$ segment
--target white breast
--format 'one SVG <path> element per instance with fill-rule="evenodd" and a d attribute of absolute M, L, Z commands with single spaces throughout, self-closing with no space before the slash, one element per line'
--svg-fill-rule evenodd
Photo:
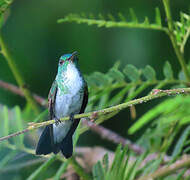
<path fill-rule="evenodd" d="M 83 98 L 83 94 L 80 92 L 83 87 L 83 80 L 76 68 L 75 65 L 71 64 L 69 64 L 67 68 L 67 70 L 64 75 L 63 74 L 64 79 L 63 83 L 67 85 L 66 93 L 63 93 L 58 87 L 57 96 L 60 98 L 56 98 L 55 105 L 55 114 L 57 118 L 60 118 L 71 115 L 72 113 L 75 114 L 79 113 L 81 108 Z M 56 126 L 55 124 L 53 125 L 54 139 L 55 142 L 61 142 L 68 132 L 72 124 L 72 122 L 70 121 L 66 121 Z"/>

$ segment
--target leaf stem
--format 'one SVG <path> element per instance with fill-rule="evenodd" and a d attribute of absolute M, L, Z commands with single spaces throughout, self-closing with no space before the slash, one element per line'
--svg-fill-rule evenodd
<path fill-rule="evenodd" d="M 138 180 L 156 179 L 159 178 L 164 177 L 175 172 L 177 172 L 175 171 L 182 168 L 189 167 L 190 165 L 190 157 L 186 155 L 183 158 L 168 166 L 169 165 L 164 166 L 160 168 L 156 171 L 155 172 L 150 174 L 147 176 L 142 177 L 137 179 Z"/>
<path fill-rule="evenodd" d="M 177 44 L 176 39 L 174 34 L 174 30 L 172 17 L 170 7 L 170 0 L 163 0 L 163 2 L 164 6 L 167 19 L 168 26 L 168 30 L 169 30 L 167 33 L 169 36 L 173 46 L 175 52 L 179 62 L 185 75 L 187 81 L 189 82 L 190 80 L 190 74 L 187 68 L 187 66 L 185 62 L 185 60 L 182 53 L 181 54 L 180 49 L 178 45 Z"/>
<path fill-rule="evenodd" d="M 74 157 L 70 157 L 72 158 L 68 159 L 69 163 L 69 165 L 70 163 L 76 172 L 82 179 L 87 180 L 92 180 L 92 178 L 89 174 L 84 171 L 84 170 L 75 159 Z"/>
<path fill-rule="evenodd" d="M 168 29 L 164 27 L 154 24 L 149 24 L 143 23 L 125 22 L 122 21 L 120 22 L 108 20 L 96 19 L 90 19 L 81 17 L 75 14 L 70 14 L 65 17 L 66 18 L 59 19 L 58 18 L 57 23 L 72 22 L 81 23 L 85 23 L 89 25 L 97 25 L 99 27 L 108 27 L 106 28 L 115 27 L 121 27 L 134 28 L 149 29 L 163 31 L 167 33 L 168 31 Z"/>
<path fill-rule="evenodd" d="M 30 92 L 25 86 L 26 86 L 24 81 L 11 55 L 2 37 L 2 33 L 0 31 L 0 40 L 1 52 L 5 58 L 14 76 L 14 77 L 16 80 L 25 97 L 27 101 L 31 106 L 35 113 L 38 114 L 39 112 L 38 106 L 37 105 Z"/>
<path fill-rule="evenodd" d="M 148 101 L 166 96 L 176 95 L 179 94 L 190 93 L 190 88 L 177 88 L 179 89 L 163 90 L 157 89 L 152 91 L 150 94 L 141 98 L 136 99 L 117 105 L 97 111 L 80 114 L 75 115 L 74 118 L 74 119 L 78 119 L 87 117 L 91 120 L 92 119 L 94 119 L 94 115 L 96 118 L 103 116 L 103 115 L 107 115 L 113 112 L 117 112 L 131 106 L 147 102 Z M 15 136 L 19 135 L 29 131 L 32 130 L 45 126 L 55 123 L 55 120 L 50 120 L 40 123 L 30 123 L 29 127 L 19 132 L 8 135 L 0 138 L 0 141 L 3 141 Z M 62 121 L 68 120 L 71 118 L 69 117 L 65 117 L 60 119 Z"/>
<path fill-rule="evenodd" d="M 36 169 L 27 179 L 28 180 L 32 180 L 39 179 L 39 177 L 41 173 L 46 171 L 49 166 L 56 160 L 56 155 L 52 155 L 49 159 Z"/>

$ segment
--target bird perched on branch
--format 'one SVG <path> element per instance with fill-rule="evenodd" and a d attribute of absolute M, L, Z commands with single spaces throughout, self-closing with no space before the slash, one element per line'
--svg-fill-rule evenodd
<path fill-rule="evenodd" d="M 50 90 L 48 98 L 49 109 L 50 119 L 55 119 L 55 124 L 46 126 L 41 135 L 39 141 L 37 145 L 36 152 L 37 155 L 44 154 L 44 155 L 48 154 L 52 152 L 56 154 L 61 150 L 62 154 L 67 158 L 72 157 L 73 147 L 72 137 L 79 123 L 80 119 L 74 119 L 74 114 L 83 113 L 87 104 L 88 100 L 88 89 L 87 84 L 84 79 L 79 69 L 78 62 L 77 52 L 61 56 L 58 67 L 58 71 L 55 79 Z M 60 119 L 66 116 L 70 116 L 70 120 L 62 122 L 61 123 Z"/>

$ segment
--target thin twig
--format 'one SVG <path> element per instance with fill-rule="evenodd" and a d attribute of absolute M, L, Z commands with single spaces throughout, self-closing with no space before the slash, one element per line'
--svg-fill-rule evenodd
<path fill-rule="evenodd" d="M 188 38 L 190 35 L 190 26 L 187 30 L 186 34 L 185 35 L 182 43 L 180 48 L 180 52 L 183 54 L 184 54 L 184 50 L 186 42 L 187 42 Z"/>
<path fill-rule="evenodd" d="M 156 171 L 155 172 L 143 177 L 142 177 L 137 180 L 146 180 L 151 179 L 151 180 L 159 178 L 164 177 L 175 172 L 177 171 L 175 170 L 181 169 L 187 167 L 189 167 L 190 165 L 190 157 L 186 155 L 182 157 L 183 158 L 170 165 L 167 165 L 160 168 Z"/>
<path fill-rule="evenodd" d="M 126 108 L 134 105 L 141 104 L 148 101 L 166 96 L 176 95 L 179 94 L 190 93 L 190 88 L 177 88 L 179 89 L 163 90 L 152 90 L 154 91 L 150 94 L 141 98 L 135 99 L 128 102 L 117 105 L 111 107 L 96 111 L 87 113 L 79 114 L 75 115 L 74 118 L 75 119 L 85 118 L 88 117 L 91 121 L 93 118 L 93 114 L 96 114 L 97 117 L 111 113 L 116 111 L 125 109 Z M 55 120 L 51 120 L 40 123 L 30 123 L 29 127 L 24 130 L 19 132 L 19 134 L 15 133 L 4 137 L 0 138 L 0 141 L 6 140 L 17 135 L 25 133 L 25 131 L 28 132 L 28 130 L 32 130 L 45 126 L 55 123 Z M 63 118 L 59 119 L 62 121 L 70 120 L 69 119 L 71 118 L 68 116 Z"/>
<path fill-rule="evenodd" d="M 168 84 L 184 84 L 188 86 L 190 86 L 190 83 L 182 80 L 173 79 L 169 79 L 167 80 L 156 80 L 148 82 L 147 81 L 146 84 L 148 86 L 158 84 L 155 89 L 159 89 L 165 85 Z M 22 91 L 19 87 L 7 82 L 0 80 L 0 87 L 13 93 L 21 96 L 24 97 L 24 93 Z M 145 83 L 145 82 L 141 81 L 136 82 L 124 83 L 123 83 L 119 85 L 117 84 L 112 85 L 113 90 L 114 89 L 121 88 L 125 88 L 127 85 L 128 87 L 135 86 L 140 86 Z M 33 97 L 37 103 L 38 103 L 42 106 L 47 106 L 47 102 L 44 98 L 40 96 L 35 94 L 36 93 L 32 93 Z M 96 91 L 102 91 L 103 88 L 101 86 L 101 88 Z M 131 98 L 126 100 L 132 100 L 130 99 L 136 97 L 134 96 L 133 97 L 129 97 Z"/>
<path fill-rule="evenodd" d="M 4 89 L 8 90 L 13 93 L 21 96 L 24 97 L 24 94 L 22 90 L 18 87 L 12 84 L 5 82 L 1 80 L 0 81 L 0 87 L 2 87 Z M 37 95 L 32 93 L 33 97 L 37 103 L 38 103 L 42 106 L 47 106 L 47 101 L 43 98 Z"/>
<path fill-rule="evenodd" d="M 99 127 L 100 125 L 93 123 L 96 127 L 94 128 L 97 130 L 99 128 L 99 131 L 96 131 L 93 128 L 87 121 L 88 120 L 83 119 L 83 121 L 85 124 L 87 126 L 92 130 L 97 133 L 102 137 L 105 139 L 106 139 L 117 144 L 121 144 L 120 143 L 124 146 L 127 144 L 129 147 L 129 149 L 133 150 L 135 153 L 140 154 L 144 151 L 141 147 L 135 144 L 132 144 L 129 140 L 125 139 L 114 132 L 101 126 L 100 129 Z M 1 80 L 0 81 L 0 87 L 1 87 L 12 92 L 13 93 L 21 96 L 24 97 L 24 95 L 21 89 L 18 87 L 9 83 L 5 82 Z M 43 106 L 47 106 L 47 101 L 43 98 L 35 94 L 33 94 L 34 99 L 41 105 Z M 11 137 L 17 136 L 23 132 L 24 133 L 29 131 L 29 129 L 25 129 L 25 132 L 21 131 L 16 133 L 14 133 L 10 136 L 5 136 L 7 137 L 0 138 L 0 141 L 3 141 L 8 139 Z M 108 135 L 106 136 L 105 137 L 105 133 L 106 131 Z M 93 116 L 92 118 L 94 118 Z M 113 138 L 110 138 L 111 137 Z"/>
<path fill-rule="evenodd" d="M 80 23 L 84 23 L 90 25 L 97 25 L 97 26 L 101 24 L 101 28 L 102 26 L 111 28 L 110 27 L 129 28 L 137 28 L 146 29 L 157 30 L 166 32 L 169 30 L 165 27 L 164 27 L 157 25 L 153 24 L 149 24 L 148 26 L 144 23 L 134 23 L 121 21 L 121 22 L 114 21 L 108 20 L 96 19 L 92 19 L 81 17 L 76 14 L 69 14 L 71 15 L 67 15 L 65 18 L 59 19 L 58 18 L 57 23 L 72 22 Z"/>
<path fill-rule="evenodd" d="M 135 144 L 131 143 L 132 142 L 124 138 L 112 131 L 108 129 L 107 129 L 100 125 L 96 125 L 96 124 L 90 121 L 82 121 L 83 124 L 87 126 L 93 131 L 100 135 L 103 139 L 106 139 L 116 144 L 122 143 L 121 144 L 123 145 L 121 146 L 126 146 L 126 144 L 129 148 L 130 149 L 134 151 L 134 152 L 138 154 L 142 154 L 144 151 L 144 149 L 139 146 Z"/>
<path fill-rule="evenodd" d="M 28 168 L 38 164 L 42 163 L 46 161 L 46 158 L 37 158 L 39 159 L 35 159 L 26 161 L 20 163 L 15 166 L 15 164 L 12 164 L 6 167 L 0 169 L 0 173 L 10 173 L 14 171 L 19 171 L 21 169 Z"/>
<path fill-rule="evenodd" d="M 0 138 L 0 141 L 4 141 L 10 138 L 17 136 L 21 134 L 23 134 L 31 130 L 29 129 L 31 128 L 27 128 L 21 131 L 19 131 L 15 133 L 9 134 L 11 135 L 5 136 Z"/>
<path fill-rule="evenodd" d="M 189 82 L 190 80 L 190 74 L 187 68 L 187 66 L 183 55 L 180 50 L 179 45 L 178 47 L 177 42 L 174 34 L 174 30 L 172 17 L 170 7 L 170 0 L 163 0 L 164 7 L 167 19 L 168 25 L 168 29 L 167 33 L 169 36 L 172 43 L 172 45 L 173 47 L 179 62 L 184 73 L 187 81 Z"/>

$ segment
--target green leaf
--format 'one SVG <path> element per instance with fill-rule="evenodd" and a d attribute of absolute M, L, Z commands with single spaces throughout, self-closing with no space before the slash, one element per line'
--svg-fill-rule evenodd
<path fill-rule="evenodd" d="M 156 117 L 161 113 L 167 111 L 165 110 L 169 111 L 170 109 L 170 111 L 174 109 L 175 108 L 177 108 L 181 101 L 181 100 L 180 96 L 179 98 L 175 98 L 175 101 L 172 99 L 165 101 L 150 110 L 145 114 L 128 130 L 129 134 L 133 134 L 138 130 L 143 127 L 143 126 L 149 122 L 154 118 Z"/>
<path fill-rule="evenodd" d="M 165 78 L 169 80 L 169 79 L 173 79 L 173 71 L 171 65 L 167 60 L 164 66 L 163 71 Z"/>
<path fill-rule="evenodd" d="M 148 152 L 144 153 L 139 157 L 137 159 L 130 167 L 127 174 L 127 180 L 134 180 L 136 176 L 138 169 L 143 160 L 147 154 L 147 153 Z"/>
<path fill-rule="evenodd" d="M 125 175 L 126 176 L 127 176 L 127 172 L 126 174 L 127 170 L 128 168 L 129 170 L 130 165 L 129 160 L 130 156 L 130 152 L 127 154 L 127 145 L 124 149 L 124 154 L 128 156 L 126 157 L 125 161 L 123 165 L 123 169 L 121 169 L 121 179 L 126 179 Z"/>
<path fill-rule="evenodd" d="M 147 80 L 152 81 L 156 79 L 156 72 L 155 71 L 151 66 L 147 65 L 145 68 L 145 70 L 144 68 L 142 72 L 144 76 Z"/>
<path fill-rule="evenodd" d="M 69 161 L 67 161 L 63 163 L 58 170 L 55 175 L 53 179 L 54 180 L 59 180 L 62 178 L 60 178 L 63 173 L 64 173 L 67 168 L 69 163 L 67 162 Z"/>
<path fill-rule="evenodd" d="M 182 151 L 186 141 L 190 133 L 190 126 L 188 126 L 183 132 L 182 136 L 180 138 L 177 142 L 177 144 L 176 144 L 172 154 L 173 159 L 174 158 L 178 157 Z"/>
<path fill-rule="evenodd" d="M 131 7 L 129 10 L 132 20 L 132 22 L 138 23 L 138 20 L 134 11 Z"/>
<path fill-rule="evenodd" d="M 153 172 L 159 168 L 161 163 L 163 162 L 162 158 L 158 158 L 160 159 L 156 159 L 151 162 L 150 161 L 147 167 L 145 167 L 147 166 L 143 167 L 142 171 L 144 172 L 142 172 L 144 176 L 145 175 Z"/>
<path fill-rule="evenodd" d="M 15 110 L 16 122 L 17 131 L 19 131 L 23 130 L 23 125 L 21 115 L 21 111 L 19 107 L 17 106 L 13 109 Z M 24 146 L 23 141 L 24 143 L 24 134 L 22 134 L 20 135 L 15 138 L 15 142 L 19 147 L 23 147 Z"/>
<path fill-rule="evenodd" d="M 113 15 L 109 13 L 108 16 L 108 17 L 111 21 L 115 21 L 115 19 Z"/>
<path fill-rule="evenodd" d="M 5 155 L 7 156 L 4 156 L 2 160 L 0 162 L 0 169 L 4 168 L 13 157 L 15 157 L 15 156 L 17 152 L 16 151 L 12 151 L 9 153 Z"/>
<path fill-rule="evenodd" d="M 179 80 L 181 80 L 185 81 L 186 80 L 185 75 L 183 71 L 180 71 L 178 75 Z"/>
<path fill-rule="evenodd" d="M 1 0 L 0 5 L 0 16 L 7 10 L 13 1 L 14 0 Z M 1 18 L 2 18 L 2 17 L 1 16 Z"/>
<path fill-rule="evenodd" d="M 111 68 L 108 73 L 107 75 L 113 79 L 117 82 L 124 82 L 124 75 L 122 74 L 123 73 L 118 70 L 114 68 Z"/>
<path fill-rule="evenodd" d="M 112 106 L 120 103 L 131 87 L 132 86 L 127 86 L 124 88 L 118 93 L 113 97 L 111 99 L 108 103 L 107 106 Z"/>
<path fill-rule="evenodd" d="M 125 67 L 123 71 L 127 76 L 130 80 L 134 82 L 139 80 L 140 78 L 140 74 L 137 68 L 134 66 L 130 64 L 126 66 Z"/>
<path fill-rule="evenodd" d="M 180 48 L 181 53 L 184 54 L 184 49 L 188 39 L 190 35 L 190 15 L 186 14 L 187 13 L 180 12 L 180 21 L 174 22 L 174 28 L 175 28 L 174 32 L 177 42 L 177 44 Z"/>
<path fill-rule="evenodd" d="M 100 13 L 98 15 L 99 19 L 104 20 L 105 19 L 103 15 Z"/>
<path fill-rule="evenodd" d="M 106 172 L 107 172 L 109 168 L 109 158 L 107 153 L 106 153 L 103 158 L 103 163 L 102 161 L 105 171 Z"/>
<path fill-rule="evenodd" d="M 48 167 L 56 160 L 56 156 L 54 155 L 52 155 L 49 159 L 34 171 L 27 179 L 28 180 L 32 180 L 39 179 L 39 175 L 44 172 L 45 173 L 46 172 Z"/>
<path fill-rule="evenodd" d="M 144 24 L 147 26 L 149 25 L 149 21 L 148 17 L 145 17 L 145 19 L 143 23 Z"/>
<path fill-rule="evenodd" d="M 187 168 L 184 169 L 180 171 L 182 172 L 179 172 L 176 178 L 176 180 L 182 180 L 184 175 L 187 170 Z M 188 175 L 187 178 L 189 178 Z"/>
<path fill-rule="evenodd" d="M 121 148 L 121 144 L 120 143 L 117 147 L 116 152 L 115 150 L 115 154 L 114 161 L 113 162 L 110 170 L 113 171 L 114 169 L 114 168 L 118 162 L 120 155 Z"/>
<path fill-rule="evenodd" d="M 99 106 L 96 108 L 100 109 L 105 108 L 107 103 L 109 99 L 110 92 L 108 90 L 107 93 L 103 94 L 101 97 L 97 106 Z"/>
<path fill-rule="evenodd" d="M 124 17 L 122 13 L 119 12 L 118 14 L 118 18 L 119 17 L 121 21 L 126 22 L 126 18 Z"/>
<path fill-rule="evenodd" d="M 3 120 L 4 118 L 3 123 L 3 135 L 6 136 L 9 134 L 9 123 L 8 112 L 9 114 L 7 106 L 3 106 Z"/>
<path fill-rule="evenodd" d="M 118 175 L 118 177 L 122 177 L 122 179 L 124 179 L 125 173 L 125 171 L 127 167 L 126 160 L 128 164 L 128 158 L 126 158 L 126 155 L 129 157 L 129 153 L 128 156 L 127 153 L 128 148 L 126 145 L 123 150 L 122 151 L 121 153 L 120 151 L 120 160 L 116 168 L 118 168 L 118 170 L 116 171 Z"/>
<path fill-rule="evenodd" d="M 156 14 L 155 19 L 156 24 L 160 26 L 162 26 L 161 20 L 161 16 L 159 8 L 157 7 L 155 10 Z"/>
<path fill-rule="evenodd" d="M 104 180 L 105 174 L 104 175 L 104 170 L 99 160 L 93 167 L 92 174 L 93 172 L 93 179 L 96 180 Z"/>
<path fill-rule="evenodd" d="M 90 84 L 90 86 L 105 86 L 109 84 L 109 78 L 104 74 L 99 72 L 95 72 L 89 76 L 87 80 L 88 84 Z"/>

